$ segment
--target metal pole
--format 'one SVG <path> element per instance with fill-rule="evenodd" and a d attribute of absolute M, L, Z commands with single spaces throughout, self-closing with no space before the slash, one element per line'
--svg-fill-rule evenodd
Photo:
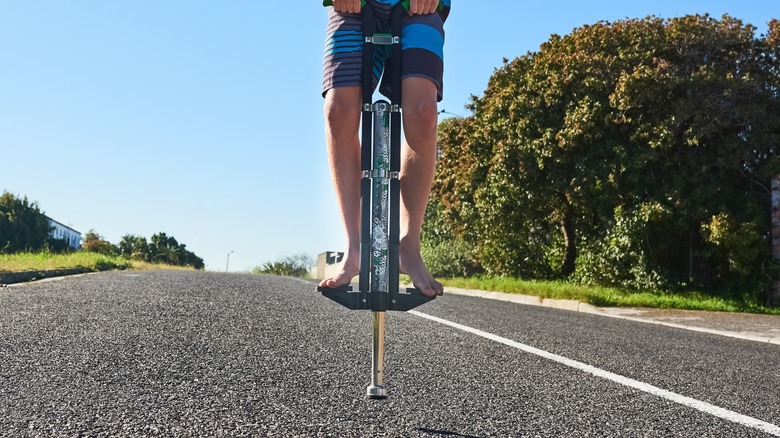
<path fill-rule="evenodd" d="M 385 312 L 372 312 L 373 316 L 373 324 L 372 363 L 372 371 L 371 384 L 367 389 L 367 397 L 374 399 L 383 399 L 387 397 L 387 389 L 383 384 L 383 369 L 384 347 L 384 326 Z"/>
<path fill-rule="evenodd" d="M 771 232 L 772 256 L 775 261 L 780 261 L 780 174 L 771 180 Z M 772 293 L 770 298 L 773 305 L 780 303 L 780 278 L 776 278 L 773 286 Z"/>
<path fill-rule="evenodd" d="M 380 304 L 373 313 L 372 370 L 371 383 L 367 390 L 367 397 L 374 399 L 383 399 L 387 397 L 387 389 L 383 383 L 384 339 L 384 326 L 387 303 L 389 272 L 388 260 L 389 232 L 388 228 L 389 198 L 389 157 L 390 142 L 389 115 L 391 107 L 387 102 L 379 101 L 373 105 L 373 115 L 372 162 L 373 166 L 372 193 L 372 217 L 371 227 L 372 247 L 370 291 L 373 296 L 375 305 Z"/>
<path fill-rule="evenodd" d="M 393 202 L 397 214 L 398 196 L 400 191 L 397 176 L 400 169 L 400 154 L 390 152 L 393 146 L 400 150 L 401 122 L 400 118 L 401 96 L 401 43 L 393 45 L 393 71 L 391 72 L 393 84 L 392 104 L 384 101 L 379 101 L 373 104 L 373 138 L 372 157 L 373 171 L 371 236 L 372 242 L 371 277 L 371 294 L 383 294 L 381 301 L 382 305 L 373 314 L 372 371 L 371 384 L 367 389 L 368 397 L 374 399 L 385 399 L 388 392 L 383 383 L 384 341 L 385 311 L 391 286 L 397 290 L 398 276 L 397 230 L 391 227 L 398 224 L 397 215 L 392 215 Z M 392 19 L 393 37 L 400 37 L 401 21 L 404 15 L 403 9 L 397 6 Z M 390 188 L 391 184 L 395 192 L 391 195 Z"/>
<path fill-rule="evenodd" d="M 393 11 L 392 20 L 392 36 L 399 38 L 398 42 L 392 45 L 391 53 L 392 65 L 390 73 L 392 88 L 389 121 L 390 128 L 389 157 L 389 189 L 388 260 L 388 291 L 394 294 L 399 292 L 399 249 L 400 227 L 400 185 L 402 120 L 401 116 L 402 100 L 402 71 L 401 67 L 402 57 L 400 39 L 402 31 L 402 21 L 406 14 L 405 9 L 397 5 Z"/>
<path fill-rule="evenodd" d="M 360 189 L 361 193 L 361 203 L 360 207 L 361 215 L 360 260 L 359 291 L 368 293 L 370 286 L 371 256 L 371 177 L 370 172 L 372 168 L 372 127 L 373 109 L 371 104 L 373 95 L 373 67 L 374 45 L 371 38 L 374 33 L 374 10 L 372 4 L 367 2 L 361 10 L 362 28 L 364 39 L 361 78 L 363 107 L 361 129 L 361 166 L 362 176 Z"/>
<path fill-rule="evenodd" d="M 390 104 L 384 101 L 379 101 L 373 104 L 373 137 L 372 160 L 373 168 L 371 236 L 372 240 L 371 277 L 371 292 L 388 294 L 389 288 L 389 280 L 390 276 L 388 259 L 390 242 L 389 222 L 388 222 L 390 203 L 389 183 L 390 179 L 390 112 L 391 108 Z"/>

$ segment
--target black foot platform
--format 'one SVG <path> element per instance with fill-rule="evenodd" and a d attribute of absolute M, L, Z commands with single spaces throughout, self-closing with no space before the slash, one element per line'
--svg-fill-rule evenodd
<path fill-rule="evenodd" d="M 395 293 L 373 293 L 354 291 L 352 286 L 347 285 L 337 288 L 331 288 L 318 286 L 317 289 L 324 296 L 352 310 L 369 310 L 378 312 L 390 310 L 391 311 L 407 311 L 433 300 L 436 297 L 428 297 L 422 294 L 419 289 L 413 288 L 405 288 Z"/>

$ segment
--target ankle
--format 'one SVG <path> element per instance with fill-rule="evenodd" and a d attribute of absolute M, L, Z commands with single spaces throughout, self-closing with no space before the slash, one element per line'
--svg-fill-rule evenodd
<path fill-rule="evenodd" d="M 359 257 L 360 249 L 359 245 L 355 246 L 354 247 L 350 245 L 344 253 L 344 259 L 354 258 L 355 257 Z"/>
<path fill-rule="evenodd" d="M 401 250 L 408 251 L 413 251 L 420 252 L 421 244 L 419 236 L 416 237 L 407 235 L 400 238 L 399 242 L 399 246 Z"/>

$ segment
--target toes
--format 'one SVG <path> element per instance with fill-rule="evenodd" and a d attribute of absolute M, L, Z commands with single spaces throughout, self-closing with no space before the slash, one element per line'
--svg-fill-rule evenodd
<path fill-rule="evenodd" d="M 428 277 L 429 278 L 423 278 L 422 281 L 413 281 L 413 285 L 420 290 L 422 294 L 428 297 L 433 297 L 442 294 L 442 288 L 440 284 L 432 278 Z"/>
<path fill-rule="evenodd" d="M 323 287 L 333 288 L 333 279 L 331 278 L 327 278 L 329 279 L 324 279 L 320 282 L 319 286 Z"/>
<path fill-rule="evenodd" d="M 437 295 L 436 291 L 434 289 L 428 288 L 418 287 L 418 288 L 423 295 L 427 297 L 433 297 Z"/>
<path fill-rule="evenodd" d="M 430 279 L 429 285 L 428 288 L 431 292 L 431 296 L 436 295 L 434 296 L 439 296 L 443 294 L 443 286 L 438 282 L 434 279 Z"/>
<path fill-rule="evenodd" d="M 343 277 L 337 277 L 330 279 L 327 281 L 328 285 L 328 287 L 333 288 L 337 288 L 342 286 L 347 283 L 343 282 Z"/>
<path fill-rule="evenodd" d="M 343 275 L 338 275 L 338 276 L 330 278 L 325 279 L 320 282 L 320 286 L 329 288 L 333 289 L 338 288 L 344 285 L 349 283 L 349 281 L 343 283 Z"/>

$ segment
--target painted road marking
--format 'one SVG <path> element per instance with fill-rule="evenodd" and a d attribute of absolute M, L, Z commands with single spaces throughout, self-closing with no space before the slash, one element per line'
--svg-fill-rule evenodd
<path fill-rule="evenodd" d="M 776 425 L 717 406 L 656 387 L 652 385 L 607 371 L 590 365 L 555 354 L 487 332 L 417 311 L 412 310 L 407 312 L 416 316 L 423 318 L 485 338 L 561 364 L 625 386 L 633 388 L 732 422 L 780 437 L 780 426 Z"/>

